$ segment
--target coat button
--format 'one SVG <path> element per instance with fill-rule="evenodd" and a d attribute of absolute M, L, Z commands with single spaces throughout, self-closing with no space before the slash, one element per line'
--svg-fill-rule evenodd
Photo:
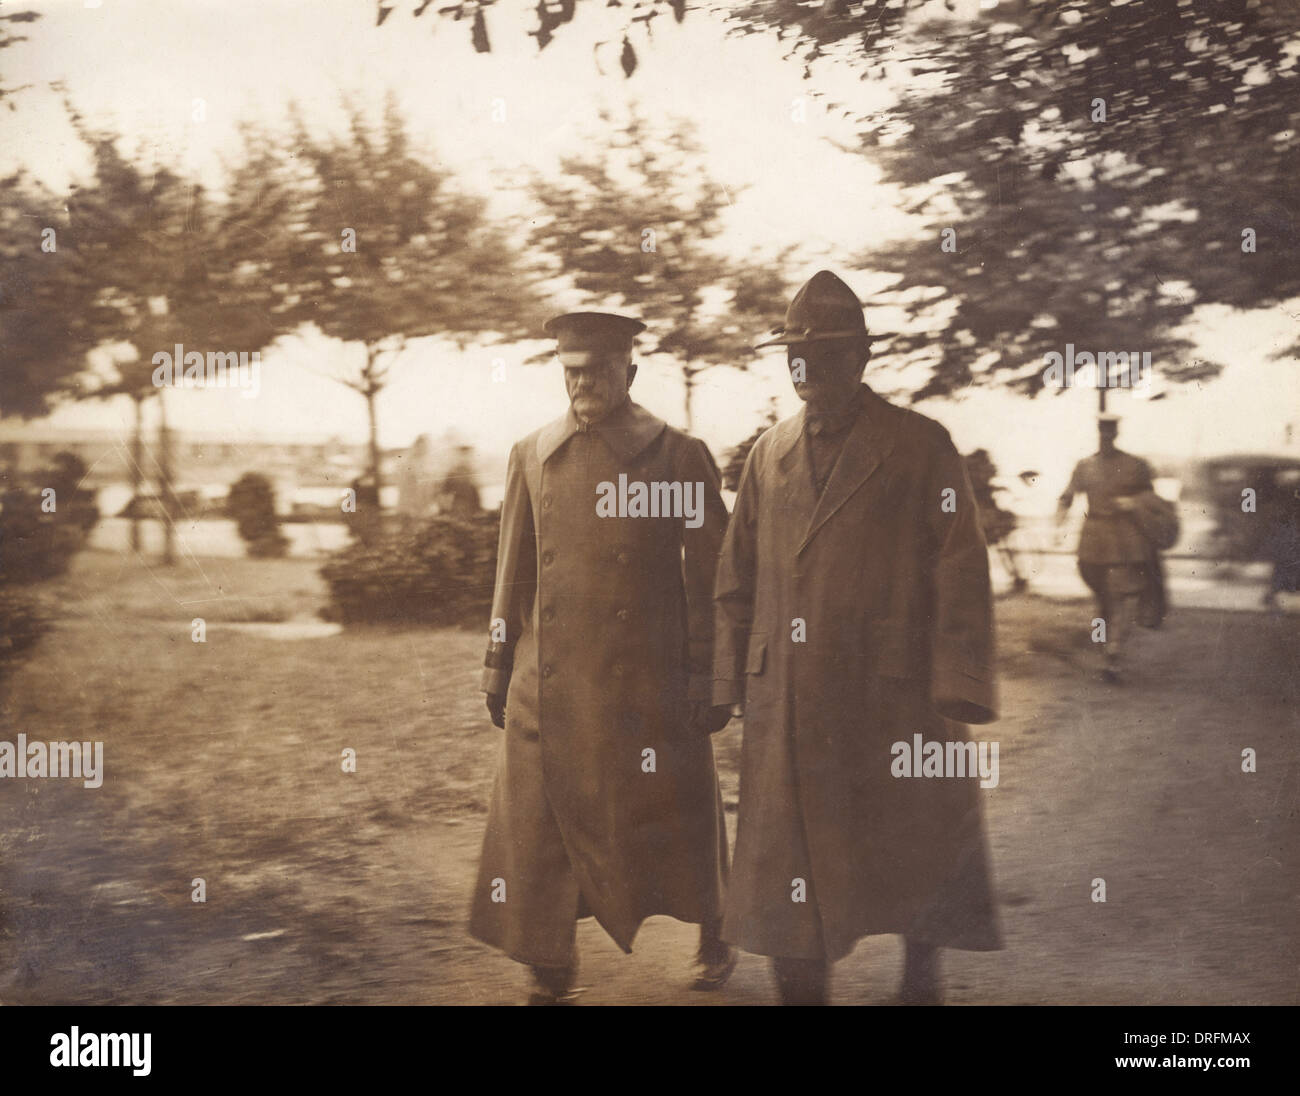
<path fill-rule="evenodd" d="M 630 612 L 626 609 L 619 609 L 616 615 L 618 620 L 625 622 L 630 619 Z"/>
<path fill-rule="evenodd" d="M 629 561 L 628 553 L 624 551 L 620 551 L 616 556 L 618 563 L 626 565 Z"/>
<path fill-rule="evenodd" d="M 548 606 L 542 610 L 542 620 L 545 622 L 549 622 L 553 620 L 555 615 L 554 607 Z"/>
<path fill-rule="evenodd" d="M 552 505 L 552 495 L 548 493 L 544 496 L 542 501 L 543 509 L 549 510 Z"/>
<path fill-rule="evenodd" d="M 554 666 L 547 664 L 543 666 L 542 673 L 544 677 L 548 678 L 554 675 Z"/>
<path fill-rule="evenodd" d="M 625 672 L 622 664 L 615 664 L 612 668 L 612 672 L 615 677 L 623 677 Z"/>
<path fill-rule="evenodd" d="M 549 565 L 553 563 L 555 556 L 555 552 L 551 548 L 544 551 L 542 558 L 543 565 Z"/>

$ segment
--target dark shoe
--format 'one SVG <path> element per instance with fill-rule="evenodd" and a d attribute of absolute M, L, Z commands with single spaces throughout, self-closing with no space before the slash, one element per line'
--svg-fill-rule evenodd
<path fill-rule="evenodd" d="M 576 967 L 547 967 L 534 965 L 530 967 L 533 985 L 527 1001 L 529 1006 L 558 1005 L 572 1005 L 584 989 L 572 985 L 576 972 Z"/>
<path fill-rule="evenodd" d="M 700 970 L 691 988 L 696 991 L 709 992 L 719 990 L 727 983 L 737 964 L 739 954 L 735 948 L 727 946 L 725 952 L 707 960 L 702 956 L 696 958 L 696 963 Z"/>
<path fill-rule="evenodd" d="M 944 997 L 941 985 L 937 983 L 921 984 L 914 984 L 905 982 L 890 1003 L 894 1005 L 905 1006 L 940 1006 L 944 1004 Z"/>
<path fill-rule="evenodd" d="M 585 991 L 583 987 L 576 987 L 559 994 L 554 994 L 541 990 L 534 990 L 530 994 L 527 1001 L 527 1006 L 566 1006 L 575 1004 L 579 996 Z"/>

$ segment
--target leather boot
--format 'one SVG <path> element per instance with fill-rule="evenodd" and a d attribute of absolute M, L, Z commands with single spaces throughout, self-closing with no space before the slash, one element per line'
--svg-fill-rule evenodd
<path fill-rule="evenodd" d="M 824 959 L 774 958 L 772 965 L 782 1005 L 799 1006 L 826 1005 L 828 1001 L 828 967 Z"/>

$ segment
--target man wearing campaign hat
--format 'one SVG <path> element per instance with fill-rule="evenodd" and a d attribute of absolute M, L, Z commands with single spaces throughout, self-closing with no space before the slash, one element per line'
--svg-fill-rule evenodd
<path fill-rule="evenodd" d="M 965 724 L 995 720 L 992 601 L 986 548 L 963 462 L 944 427 L 918 413 L 889 404 L 861 382 L 872 342 L 857 297 L 837 276 L 822 270 L 799 290 L 769 345 L 785 345 L 792 384 L 805 407 L 760 436 L 748 456 L 721 555 L 716 586 L 715 703 L 743 705 L 744 723 L 738 829 L 723 928 L 723 939 L 770 958 L 783 1003 L 826 1003 L 829 967 L 866 934 L 901 934 L 906 945 L 900 1004 L 941 1002 L 939 948 L 990 950 L 1001 947 L 974 767 L 963 767 L 976 752 Z M 961 774 L 934 763 L 934 752 L 963 761 Z"/>
<path fill-rule="evenodd" d="M 713 577 L 727 514 L 719 493 L 720 475 L 705 443 L 667 425 L 631 400 L 633 340 L 643 323 L 608 313 L 582 312 L 556 317 L 544 327 L 555 339 L 571 405 L 565 415 L 518 442 L 511 450 L 503 508 L 489 644 L 482 684 L 492 722 L 506 730 L 471 911 L 471 933 L 533 969 L 534 1003 L 566 1003 L 573 999 L 575 920 L 592 915 L 624 951 L 629 951 L 641 921 L 658 913 L 701 925 L 697 989 L 717 989 L 732 972 L 736 953 L 718 938 L 728 845 L 709 735 L 727 723 L 729 710 L 710 705 Z"/>
<path fill-rule="evenodd" d="M 1098 644 L 1103 660 L 1101 677 L 1112 685 L 1122 681 L 1122 664 L 1139 618 L 1139 603 L 1145 589 L 1160 579 L 1159 562 L 1134 516 L 1139 496 L 1153 491 L 1152 469 L 1145 460 L 1117 448 L 1118 415 L 1103 413 L 1098 418 L 1099 447 L 1097 453 L 1078 462 L 1058 503 L 1057 524 L 1062 525 L 1077 494 L 1086 494 L 1088 505 L 1077 550 L 1079 572 L 1094 595 L 1097 618 L 1104 622 L 1104 640 Z"/>

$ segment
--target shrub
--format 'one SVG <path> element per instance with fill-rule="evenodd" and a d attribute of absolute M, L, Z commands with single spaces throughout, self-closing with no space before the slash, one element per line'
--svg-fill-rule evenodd
<path fill-rule="evenodd" d="M 84 545 L 100 514 L 92 492 L 79 486 L 86 473 L 85 464 L 72 453 L 56 454 L 53 465 L 40 473 L 27 486 L 12 484 L 0 494 L 0 584 L 28 583 L 58 576 L 66 571 L 72 558 Z M 53 489 L 53 496 L 44 495 L 45 489 Z"/>
<path fill-rule="evenodd" d="M 361 623 L 415 624 L 436 627 L 454 625 L 482 626 L 491 610 L 499 520 L 498 512 L 473 515 L 440 515 L 402 529 L 385 530 L 368 543 L 356 541 L 333 556 L 320 570 L 331 591 L 330 617 L 346 625 Z"/>
<path fill-rule="evenodd" d="M 0 684 L 28 657 L 38 641 L 51 627 L 48 617 L 37 598 L 28 592 L 18 590 L 11 586 L 0 585 Z"/>
<path fill-rule="evenodd" d="M 81 486 L 88 473 L 88 467 L 77 454 L 67 451 L 61 451 L 54 456 L 51 465 L 40 475 L 38 487 L 52 487 L 56 491 L 57 513 L 60 519 L 77 528 L 87 537 L 98 522 L 100 515 L 94 491 Z"/>
<path fill-rule="evenodd" d="M 80 486 L 88 471 L 83 460 L 67 451 L 56 454 L 51 465 L 36 475 L 27 486 L 12 484 L 0 492 L 0 684 L 24 660 L 51 626 L 48 612 L 37 597 L 22 587 L 63 574 L 76 554 L 85 544 L 100 515 L 93 491 Z M 46 488 L 54 490 L 52 498 L 44 493 Z"/>
<path fill-rule="evenodd" d="M 256 558 L 281 557 L 285 555 L 289 542 L 279 528 L 279 520 L 275 510 L 274 490 L 269 480 L 261 474 L 250 472 L 243 475 L 231 486 L 226 503 L 226 513 L 236 522 L 239 534 L 244 541 L 249 555 Z"/>

